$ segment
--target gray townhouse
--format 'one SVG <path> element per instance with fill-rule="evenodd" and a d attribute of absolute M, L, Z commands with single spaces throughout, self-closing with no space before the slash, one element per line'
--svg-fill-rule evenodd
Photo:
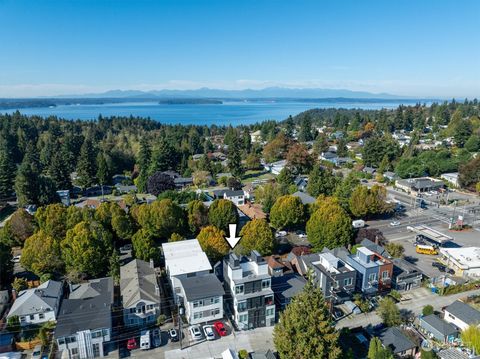
<path fill-rule="evenodd" d="M 231 304 L 234 321 L 239 329 L 243 330 L 274 325 L 275 319 L 275 310 L 274 293 L 271 287 L 271 275 L 269 274 L 267 262 L 257 251 L 252 251 L 249 256 L 237 256 L 234 252 L 224 258 L 223 267 L 224 286 L 226 290 L 231 296 L 233 300 Z"/>

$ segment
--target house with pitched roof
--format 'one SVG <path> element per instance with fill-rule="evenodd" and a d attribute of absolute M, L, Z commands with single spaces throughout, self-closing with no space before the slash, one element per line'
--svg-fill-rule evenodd
<path fill-rule="evenodd" d="M 407 336 L 403 330 L 398 327 L 389 327 L 381 331 L 378 336 L 381 342 L 383 347 L 390 349 L 394 356 L 401 358 L 414 357 L 417 351 L 418 346 L 414 341 Z"/>
<path fill-rule="evenodd" d="M 453 303 L 445 308 L 444 315 L 444 320 L 454 325 L 462 330 L 466 329 L 472 325 L 480 325 L 480 311 L 461 301 L 458 300 Z"/>
<path fill-rule="evenodd" d="M 160 313 L 160 289 L 155 270 L 153 267 L 153 260 L 149 263 L 140 259 L 135 259 L 120 267 L 120 290 L 123 307 L 124 326 L 141 326 L 154 323 Z"/>
<path fill-rule="evenodd" d="M 57 324 L 54 335 L 58 347 L 59 357 L 86 359 L 105 356 L 114 349 L 112 338 L 112 308 L 114 301 L 113 279 L 110 276 L 105 278 L 94 279 L 84 283 L 71 286 L 71 292 L 68 299 L 63 299 L 58 315 Z"/>
<path fill-rule="evenodd" d="M 420 317 L 419 324 L 420 330 L 430 338 L 434 338 L 442 343 L 451 343 L 457 338 L 459 334 L 459 330 L 452 324 L 447 322 L 435 314 L 431 314 L 431 315 Z"/>
<path fill-rule="evenodd" d="M 56 321 L 62 295 L 63 291 L 63 283 L 58 281 L 48 280 L 36 288 L 20 291 L 9 312 L 7 318 L 18 316 L 20 321 L 21 326 L 25 326 L 33 324 L 39 324 L 51 321 Z"/>

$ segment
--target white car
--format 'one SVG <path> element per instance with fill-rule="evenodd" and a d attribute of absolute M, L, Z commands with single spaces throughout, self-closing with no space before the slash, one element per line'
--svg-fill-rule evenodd
<path fill-rule="evenodd" d="M 390 226 L 394 227 L 399 226 L 400 226 L 401 223 L 398 221 L 392 221 L 390 224 Z"/>
<path fill-rule="evenodd" d="M 14 256 L 12 259 L 12 262 L 17 263 L 19 263 L 21 258 L 21 255 L 16 255 L 18 256 Z"/>
<path fill-rule="evenodd" d="M 199 326 L 195 325 L 189 328 L 190 335 L 192 336 L 192 339 L 197 341 L 202 339 L 202 333 Z"/>
<path fill-rule="evenodd" d="M 211 340 L 215 340 L 215 334 L 212 327 L 213 326 L 207 325 L 203 327 L 203 329 L 206 339 L 210 341 Z"/>
<path fill-rule="evenodd" d="M 287 232 L 285 231 L 278 231 L 275 233 L 275 237 L 285 237 L 287 234 Z"/>

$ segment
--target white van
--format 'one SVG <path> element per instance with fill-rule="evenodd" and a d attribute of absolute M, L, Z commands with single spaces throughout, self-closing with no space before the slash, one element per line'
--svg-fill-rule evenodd
<path fill-rule="evenodd" d="M 365 227 L 365 221 L 363 220 L 355 220 L 352 222 L 352 226 L 355 228 L 361 228 Z"/>
<path fill-rule="evenodd" d="M 141 332 L 140 341 L 140 349 L 142 350 L 146 350 L 150 349 L 151 345 L 151 335 L 150 330 L 144 330 Z"/>

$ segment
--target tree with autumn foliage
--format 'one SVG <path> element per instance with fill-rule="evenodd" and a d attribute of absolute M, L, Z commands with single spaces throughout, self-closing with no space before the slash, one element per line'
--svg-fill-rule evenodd
<path fill-rule="evenodd" d="M 195 200 L 188 203 L 186 209 L 188 219 L 188 223 L 189 227 L 191 233 L 196 234 L 200 229 L 208 224 L 208 208 L 204 205 L 202 201 L 198 200 Z"/>
<path fill-rule="evenodd" d="M 203 250 L 212 261 L 215 262 L 219 260 L 228 253 L 230 248 L 225 238 L 225 232 L 217 227 L 212 225 L 202 228 L 197 237 L 199 243 Z"/>
<path fill-rule="evenodd" d="M 314 162 L 313 158 L 304 144 L 294 143 L 289 148 L 286 157 L 287 163 L 289 167 L 293 169 L 294 172 L 298 174 L 307 173 L 311 170 Z"/>
<path fill-rule="evenodd" d="M 263 152 L 263 156 L 266 162 L 269 163 L 277 161 L 284 158 L 286 152 L 289 144 L 291 140 L 287 138 L 283 132 L 280 132 L 277 136 L 264 147 Z"/>
<path fill-rule="evenodd" d="M 266 255 L 271 254 L 274 247 L 274 238 L 273 230 L 265 219 L 254 219 L 248 222 L 242 229 L 240 232 L 241 240 L 238 247 L 240 254 L 247 254 L 254 250 L 258 251 L 262 255 Z"/>

